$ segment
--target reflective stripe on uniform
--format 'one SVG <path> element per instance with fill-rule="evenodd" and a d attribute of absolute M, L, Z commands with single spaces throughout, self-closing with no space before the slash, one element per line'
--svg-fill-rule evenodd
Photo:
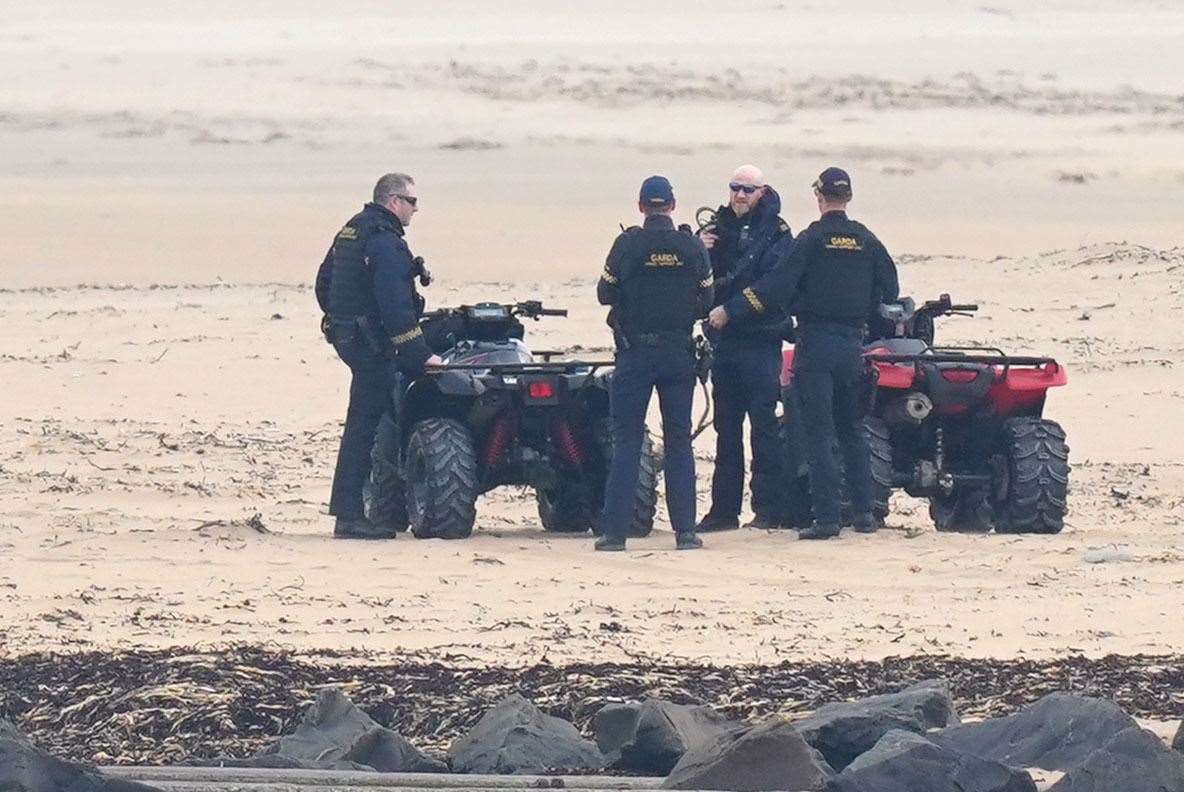
<path fill-rule="evenodd" d="M 423 335 L 421 328 L 417 325 L 413 329 L 391 337 L 392 343 L 397 346 L 408 343 Z"/>
<path fill-rule="evenodd" d="M 759 313 L 764 312 L 765 307 L 754 291 L 750 288 L 745 288 L 742 292 L 754 310 Z"/>
<path fill-rule="evenodd" d="M 605 282 L 611 285 L 615 285 L 619 282 L 617 277 L 613 275 L 607 266 L 606 267 L 601 277 Z"/>

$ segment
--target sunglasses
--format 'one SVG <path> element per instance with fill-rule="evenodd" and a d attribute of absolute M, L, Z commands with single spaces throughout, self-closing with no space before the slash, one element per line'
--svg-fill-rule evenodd
<path fill-rule="evenodd" d="M 406 202 L 413 207 L 417 207 L 417 202 L 418 200 L 416 196 L 410 196 L 399 194 L 394 194 L 394 197 L 398 198 Z"/>
<path fill-rule="evenodd" d="M 728 185 L 731 192 L 741 192 L 747 195 L 751 195 L 763 187 L 732 182 Z"/>

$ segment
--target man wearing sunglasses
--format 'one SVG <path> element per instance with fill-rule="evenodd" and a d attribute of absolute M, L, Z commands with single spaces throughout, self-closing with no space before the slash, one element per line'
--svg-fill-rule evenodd
<path fill-rule="evenodd" d="M 783 465 L 775 411 L 780 389 L 781 348 L 788 320 L 784 312 L 750 316 L 708 333 L 714 346 L 712 377 L 716 450 L 710 509 L 698 527 L 701 532 L 738 529 L 743 495 L 745 467 L 743 433 L 745 417 L 749 421 L 752 456 L 751 501 L 755 517 L 747 526 L 762 529 L 777 528 L 781 522 L 780 495 Z M 779 215 L 782 201 L 775 190 L 767 185 L 760 169 L 750 164 L 737 168 L 729 183 L 729 201 L 715 212 L 714 220 L 700 230 L 700 237 L 710 252 L 714 282 L 715 305 L 722 305 L 772 270 L 783 246 L 793 242 L 788 224 Z"/>
<path fill-rule="evenodd" d="M 363 486 L 370 473 L 372 448 L 382 415 L 389 410 L 398 372 L 411 377 L 421 375 L 425 365 L 443 362 L 428 347 L 418 323 L 424 304 L 415 287 L 414 278 L 422 272 L 422 262 L 417 262 L 403 238 L 405 229 L 418 209 L 414 180 L 406 174 L 392 173 L 380 177 L 373 191 L 373 199 L 338 232 L 316 276 L 316 298 L 326 316 L 322 328 L 341 359 L 351 370 L 350 398 L 332 486 L 329 513 L 336 517 L 334 535 L 339 538 L 395 538 L 396 526 L 371 523 L 364 514 Z"/>
<path fill-rule="evenodd" d="M 773 272 L 711 312 L 710 323 L 718 328 L 742 317 L 764 314 L 776 305 L 787 306 L 799 321 L 794 360 L 794 378 L 804 430 L 814 522 L 798 534 L 801 539 L 827 539 L 840 534 L 842 484 L 844 473 L 857 532 L 875 532 L 868 447 L 863 428 L 862 380 L 863 368 L 861 353 L 866 321 L 871 306 L 896 300 L 899 292 L 896 266 L 881 242 L 865 226 L 847 217 L 846 208 L 853 195 L 850 176 L 843 170 L 832 166 L 821 173 L 813 186 L 821 217 L 804 230 Z M 834 452 L 836 441 L 842 452 L 842 473 Z"/>

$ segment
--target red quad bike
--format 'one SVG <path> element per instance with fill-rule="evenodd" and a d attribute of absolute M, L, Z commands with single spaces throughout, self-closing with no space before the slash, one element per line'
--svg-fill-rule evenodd
<path fill-rule="evenodd" d="M 1067 500 L 1069 469 L 1066 434 L 1059 424 L 1042 416 L 1048 390 L 1067 384 L 1066 370 L 1052 358 L 1009 355 L 993 347 L 946 347 L 934 345 L 934 318 L 950 315 L 971 315 L 979 306 L 952 304 L 948 294 L 917 307 L 911 297 L 882 307 L 872 321 L 864 354 L 868 364 L 869 412 L 863 423 L 871 452 L 874 512 L 880 522 L 887 516 L 889 497 L 894 487 L 930 501 L 930 514 L 938 531 L 1018 533 L 1056 534 L 1063 529 Z M 793 348 L 783 352 L 782 387 L 782 433 L 791 483 L 786 500 L 787 523 L 798 528 L 811 521 L 809 491 L 793 383 Z"/>

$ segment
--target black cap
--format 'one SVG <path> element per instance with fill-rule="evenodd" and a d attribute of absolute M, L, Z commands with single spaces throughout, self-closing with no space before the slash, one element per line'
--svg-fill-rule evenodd
<path fill-rule="evenodd" d="M 825 196 L 834 198 L 845 199 L 851 198 L 852 194 L 851 180 L 847 172 L 837 167 L 832 166 L 823 171 L 814 183 L 813 188 Z"/>
<path fill-rule="evenodd" d="M 669 180 L 662 176 L 656 175 L 644 180 L 641 186 L 639 200 L 643 204 L 650 206 L 663 206 L 674 202 L 674 194 Z"/>

